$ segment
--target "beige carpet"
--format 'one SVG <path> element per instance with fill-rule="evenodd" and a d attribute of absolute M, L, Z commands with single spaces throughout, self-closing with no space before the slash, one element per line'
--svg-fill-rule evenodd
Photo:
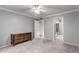
<path fill-rule="evenodd" d="M 78 53 L 79 51 L 79 47 L 71 45 L 65 44 L 64 43 L 60 41 L 56 41 L 44 39 L 34 39 L 34 40 L 22 43 L 17 45 L 13 47 L 13 46 L 0 49 L 0 52 L 3 53 L 67 53 L 65 52 L 70 53 Z"/>

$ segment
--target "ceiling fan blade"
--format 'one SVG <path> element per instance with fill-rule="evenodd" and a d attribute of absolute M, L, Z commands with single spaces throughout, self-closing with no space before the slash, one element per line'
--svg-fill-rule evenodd
<path fill-rule="evenodd" d="M 46 10 L 42 9 L 39 10 L 42 12 L 46 12 Z"/>

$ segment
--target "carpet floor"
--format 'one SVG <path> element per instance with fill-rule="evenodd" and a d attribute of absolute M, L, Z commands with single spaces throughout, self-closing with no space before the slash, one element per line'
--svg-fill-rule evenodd
<path fill-rule="evenodd" d="M 78 53 L 79 51 L 79 47 L 77 46 L 75 46 L 63 43 L 62 41 L 51 40 L 43 39 L 34 39 L 34 40 L 22 43 L 15 46 L 14 46 L 3 48 L 0 49 L 0 53 Z"/>

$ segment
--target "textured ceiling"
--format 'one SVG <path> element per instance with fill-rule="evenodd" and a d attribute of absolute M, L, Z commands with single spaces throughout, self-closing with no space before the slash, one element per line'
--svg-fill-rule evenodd
<path fill-rule="evenodd" d="M 25 15 L 26 15 L 36 18 L 40 18 L 44 17 L 55 14 L 68 11 L 74 10 L 78 8 L 78 6 L 76 5 L 39 5 L 42 7 L 40 8 L 46 11 L 47 12 L 42 12 L 42 10 L 40 14 L 36 14 L 32 8 L 35 6 L 33 5 L 0 5 L 0 7 L 8 9 L 14 11 L 21 13 Z"/>

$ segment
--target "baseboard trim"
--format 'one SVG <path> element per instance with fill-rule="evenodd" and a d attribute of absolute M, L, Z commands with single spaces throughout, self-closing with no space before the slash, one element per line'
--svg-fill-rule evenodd
<path fill-rule="evenodd" d="M 79 46 L 79 45 L 68 42 L 63 42 L 66 44 L 77 46 Z"/>
<path fill-rule="evenodd" d="M 10 47 L 12 45 L 4 45 L 6 46 L 1 46 L 0 49 L 3 48 Z"/>

